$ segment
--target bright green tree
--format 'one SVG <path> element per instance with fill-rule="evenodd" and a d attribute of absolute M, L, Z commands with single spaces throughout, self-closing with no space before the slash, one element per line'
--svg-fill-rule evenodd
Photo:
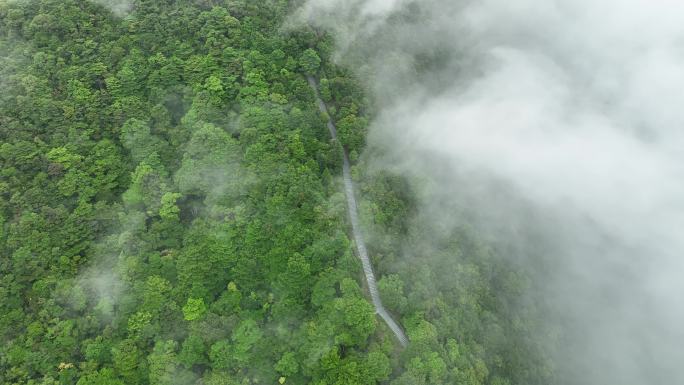
<path fill-rule="evenodd" d="M 207 310 L 203 300 L 200 298 L 188 298 L 186 305 L 184 305 L 182 309 L 185 321 L 195 321 L 201 319 L 205 314 Z"/>

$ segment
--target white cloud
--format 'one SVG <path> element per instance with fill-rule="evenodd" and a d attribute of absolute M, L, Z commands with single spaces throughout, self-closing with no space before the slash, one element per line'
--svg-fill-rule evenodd
<path fill-rule="evenodd" d="M 684 278 L 684 107 L 684 3 L 676 1 L 616 0 L 561 0 L 541 2 L 531 0 L 460 2 L 444 0 L 424 0 L 413 5 L 417 11 L 400 23 L 390 20 L 404 11 L 406 2 L 384 2 L 373 12 L 364 12 L 341 1 L 309 2 L 307 15 L 328 14 L 327 18 L 313 19 L 339 35 L 344 56 L 340 60 L 360 68 L 384 106 L 370 133 L 371 144 L 384 147 L 395 168 L 407 173 L 431 177 L 442 190 L 425 206 L 446 204 L 447 197 L 460 196 L 485 219 L 510 222 L 511 226 L 542 227 L 554 252 L 549 256 L 555 269 L 547 279 L 548 299 L 555 302 L 574 339 L 563 350 L 564 383 L 607 384 L 684 383 L 684 372 L 678 369 L 684 357 L 680 344 L 684 339 Z M 521 219 L 517 208 L 494 202 L 499 195 L 508 193 L 510 202 L 529 201 L 538 217 Z M 476 179 L 463 178 L 464 173 L 496 180 L 511 187 L 509 192 L 496 191 Z M 495 237 L 514 237 L 521 229 L 502 231 L 498 224 L 483 223 L 480 229 L 496 228 Z M 411 61 L 428 53 L 438 65 L 422 68 Z M 444 167 L 434 167 L 437 157 Z"/>
<path fill-rule="evenodd" d="M 93 0 L 94 2 L 104 6 L 112 11 L 116 16 L 123 17 L 128 15 L 132 9 L 133 5 L 132 0 Z"/>

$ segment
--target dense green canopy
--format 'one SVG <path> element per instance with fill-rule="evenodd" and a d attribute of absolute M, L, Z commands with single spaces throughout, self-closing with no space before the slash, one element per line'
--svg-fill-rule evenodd
<path fill-rule="evenodd" d="M 513 319 L 507 306 L 526 283 L 524 277 L 495 262 L 490 252 L 462 234 L 430 250 L 442 256 L 431 263 L 399 261 L 407 250 L 405 241 L 419 233 L 421 223 L 408 221 L 412 214 L 412 194 L 400 177 L 364 173 L 360 164 L 364 219 L 375 235 L 370 244 L 379 268 L 379 286 L 388 307 L 405 326 L 412 343 L 405 352 L 376 318 L 364 290 L 359 261 L 352 255 L 339 179 L 340 153 L 330 138 L 304 74 L 316 74 L 340 130 L 341 144 L 356 154 L 361 153 L 371 110 L 358 83 L 344 70 L 329 63 L 331 39 L 306 28 L 285 31 L 281 26 L 291 7 L 283 0 L 138 0 L 113 10 L 86 0 L 0 0 L 0 353 L 0 383 L 15 384 L 313 384 L 319 385 L 406 384 L 545 384 L 549 369 L 534 359 L 537 349 L 527 333 L 526 319 Z"/>

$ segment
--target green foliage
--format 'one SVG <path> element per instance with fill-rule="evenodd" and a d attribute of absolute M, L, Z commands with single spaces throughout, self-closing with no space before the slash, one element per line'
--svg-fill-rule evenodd
<path fill-rule="evenodd" d="M 124 382 L 118 379 L 115 375 L 113 370 L 109 368 L 102 368 L 99 372 L 95 372 L 89 373 L 81 377 L 75 385 L 124 385 Z"/>
<path fill-rule="evenodd" d="M 393 274 L 381 278 L 378 282 L 378 288 L 384 303 L 388 308 L 401 314 L 406 312 L 408 305 L 408 301 L 404 294 L 403 282 L 399 276 L 395 274 Z"/>
<path fill-rule="evenodd" d="M 160 154 L 165 152 L 164 144 L 162 140 L 152 134 L 151 130 L 148 124 L 137 118 L 127 120 L 121 129 L 120 139 L 123 146 L 129 151 L 134 162 L 142 162 L 155 153 Z"/>
<path fill-rule="evenodd" d="M 159 341 L 156 343 L 152 352 L 148 357 L 149 369 L 149 383 L 152 385 L 169 385 L 177 383 L 176 372 L 176 367 L 177 363 L 175 351 L 177 346 L 177 342 L 170 340 L 165 341 Z"/>
<path fill-rule="evenodd" d="M 47 153 L 46 156 L 49 161 L 59 164 L 63 170 L 67 170 L 73 166 L 81 162 L 83 158 L 79 155 L 71 153 L 66 147 L 57 147 L 59 148 L 54 148 Z"/>
<path fill-rule="evenodd" d="M 231 346 L 229 340 L 222 340 L 212 344 L 209 355 L 211 362 L 212 367 L 216 369 L 227 369 L 231 367 L 232 360 L 231 357 Z"/>
<path fill-rule="evenodd" d="M 186 305 L 182 309 L 185 321 L 193 321 L 201 319 L 205 314 L 207 309 L 202 299 L 192 298 L 188 298 Z"/>
<path fill-rule="evenodd" d="M 180 352 L 178 357 L 180 362 L 190 369 L 195 365 L 203 364 L 207 364 L 208 362 L 206 355 L 207 354 L 204 342 L 200 336 L 196 334 L 190 334 L 183 343 L 181 352 Z"/>
<path fill-rule="evenodd" d="M 313 74 L 317 72 L 321 64 L 321 60 L 317 53 L 312 49 L 308 49 L 303 52 L 301 58 L 300 56 L 299 63 L 301 68 L 305 73 L 309 74 Z"/>
<path fill-rule="evenodd" d="M 275 365 L 275 370 L 281 374 L 286 377 L 297 373 L 298 369 L 298 363 L 294 353 L 292 352 L 286 352 Z"/>
<path fill-rule="evenodd" d="M 164 1 L 138 0 L 124 18 L 93 1 L 0 1 L 0 334 L 0 379 L 7 384 L 190 384 L 237 385 L 282 383 L 289 384 L 545 384 L 553 368 L 541 361 L 533 367 L 525 360 L 536 352 L 526 331 L 529 318 L 515 313 L 512 299 L 525 293 L 529 284 L 523 275 L 495 264 L 486 248 L 473 246 L 472 238 L 450 234 L 435 245 L 419 243 L 426 224 L 413 220 L 413 192 L 401 176 L 370 174 L 362 163 L 356 168 L 365 200 L 360 202 L 380 280 L 378 285 L 388 309 L 400 317 L 412 341 L 408 349 L 399 355 L 396 342 L 376 316 L 362 286 L 359 261 L 351 253 L 343 199 L 336 181 L 341 171 L 340 145 L 353 155 L 362 154 L 372 108 L 356 79 L 329 61 L 333 39 L 306 28 L 282 32 L 282 24 L 291 10 L 289 1 Z M 306 79 L 305 75 L 320 75 L 320 91 L 339 130 L 340 143 L 332 143 Z M 451 263 L 420 266 L 426 258 L 397 262 L 403 253 L 419 256 L 434 254 Z"/>
<path fill-rule="evenodd" d="M 233 345 L 231 346 L 232 358 L 240 368 L 246 366 L 252 357 L 254 345 L 263 337 L 263 333 L 254 320 L 249 319 L 240 323 L 233 332 L 231 338 Z"/>
<path fill-rule="evenodd" d="M 143 210 L 150 216 L 159 211 L 161 204 L 161 198 L 167 188 L 167 184 L 165 175 L 165 171 L 156 158 L 150 161 L 150 164 L 146 161 L 139 164 L 131 176 L 132 181 L 130 187 L 122 196 L 124 203 L 131 208 Z"/>
<path fill-rule="evenodd" d="M 206 196 L 215 197 L 219 195 L 226 195 L 230 197 L 235 197 L 239 194 L 242 181 L 239 163 L 241 156 L 241 152 L 235 140 L 223 130 L 209 123 L 200 126 L 193 134 L 186 148 L 181 165 L 175 176 L 175 180 L 182 194 L 200 194 Z"/>
<path fill-rule="evenodd" d="M 146 376 L 146 367 L 143 354 L 137 347 L 132 340 L 128 339 L 118 344 L 115 348 L 112 349 L 112 355 L 113 367 L 125 383 L 136 383 L 142 381 Z"/>
<path fill-rule="evenodd" d="M 130 334 L 135 335 L 142 333 L 145 329 L 149 327 L 152 319 L 152 315 L 148 312 L 141 311 L 136 313 L 129 318 L 128 325 L 128 330 Z"/>
<path fill-rule="evenodd" d="M 171 220 L 179 220 L 180 209 L 177 205 L 178 199 L 182 197 L 182 194 L 176 193 L 167 192 L 162 195 L 161 202 L 161 206 L 159 210 L 159 215 L 162 219 Z"/>

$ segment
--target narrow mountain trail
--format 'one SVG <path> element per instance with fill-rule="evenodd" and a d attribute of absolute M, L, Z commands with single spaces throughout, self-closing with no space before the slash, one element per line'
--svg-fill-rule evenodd
<path fill-rule="evenodd" d="M 343 177 L 348 213 L 352 227 L 352 233 L 356 246 L 358 255 L 361 260 L 365 276 L 373 304 L 377 314 L 382 318 L 398 339 L 402 346 L 406 347 L 409 340 L 399 325 L 391 316 L 384 307 L 380 298 L 373 269 L 369 258 L 364 239 L 362 234 L 358 217 L 357 205 L 355 196 L 354 187 L 351 176 L 349 156 L 346 149 L 343 148 Z M 326 105 L 320 96 L 317 81 L 311 76 L 307 76 L 308 83 L 315 93 L 319 108 L 323 112 L 329 116 Z M 330 116 L 327 125 L 333 140 L 337 140 L 337 129 Z"/>

